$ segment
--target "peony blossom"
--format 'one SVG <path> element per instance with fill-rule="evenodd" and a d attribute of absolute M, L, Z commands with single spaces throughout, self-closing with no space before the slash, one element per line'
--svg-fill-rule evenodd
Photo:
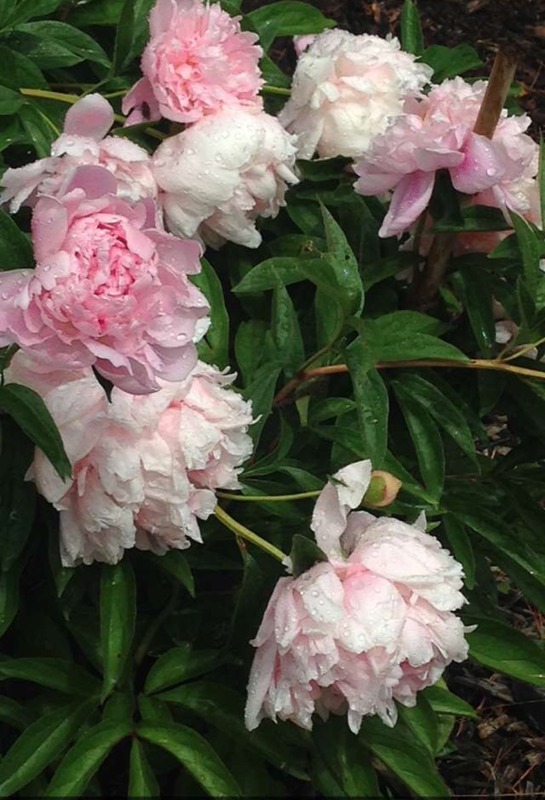
<path fill-rule="evenodd" d="M 379 233 L 383 237 L 400 235 L 414 224 L 431 199 L 437 170 L 445 169 L 449 171 L 454 188 L 463 193 L 475 195 L 474 202 L 526 214 L 531 211 L 539 147 L 524 133 L 531 121 L 526 115 L 508 118 L 505 109 L 491 140 L 472 132 L 486 91 L 486 82 L 466 83 L 462 78 L 455 78 L 433 88 L 427 97 L 421 100 L 411 99 L 406 102 L 404 114 L 398 117 L 355 166 L 359 179 L 355 185 L 356 191 L 364 195 L 380 195 L 393 189 L 390 206 Z"/>
<path fill-rule="evenodd" d="M 200 362 L 189 378 L 182 382 L 161 384 L 160 390 L 149 396 L 132 396 L 114 387 L 110 403 L 89 369 L 68 373 L 44 373 L 40 363 L 20 352 L 15 355 L 7 375 L 8 380 L 27 384 L 41 394 L 60 431 L 73 471 L 71 480 L 62 481 L 42 452 L 37 450 L 28 475 L 36 484 L 38 491 L 60 511 L 61 556 L 64 566 L 96 562 L 117 563 L 128 548 L 150 549 L 161 555 L 170 548 L 183 549 L 190 545 L 190 540 L 201 541 L 198 519 L 207 519 L 216 504 L 214 490 L 218 488 L 236 489 L 242 463 L 252 452 L 252 443 L 247 431 L 252 421 L 251 405 L 228 387 L 234 377 Z"/>
<path fill-rule="evenodd" d="M 299 158 L 310 159 L 316 151 L 320 157 L 346 156 L 357 158 L 367 151 L 376 137 L 384 133 L 392 121 L 402 112 L 404 99 L 408 96 L 419 96 L 424 85 L 430 80 L 433 71 L 429 66 L 415 62 L 415 57 L 400 50 L 399 41 L 395 38 L 384 39 L 371 35 L 355 35 L 346 31 L 335 29 L 326 31 L 310 40 L 306 36 L 296 40 L 296 47 L 300 54 L 294 76 L 291 97 L 279 115 L 279 120 L 290 132 L 298 134 Z"/>
<path fill-rule="evenodd" d="M 130 91 L 123 100 L 123 113 L 130 114 L 127 123 L 132 124 L 162 117 L 181 123 L 192 123 L 211 113 L 232 105 L 263 106 L 258 94 L 263 82 L 258 65 L 263 50 L 256 44 L 258 37 L 255 33 L 241 31 L 239 17 L 232 18 L 216 3 L 205 3 L 200 0 L 158 0 L 150 15 L 150 39 L 144 51 L 141 66 L 144 76 Z"/>
<path fill-rule="evenodd" d="M 436 682 L 449 662 L 465 660 L 468 650 L 464 635 L 468 630 L 452 612 L 463 605 L 461 566 L 434 538 L 415 526 L 390 518 L 377 519 L 367 512 L 352 510 L 359 506 L 370 481 L 371 466 L 368 460 L 344 467 L 326 486 L 316 504 L 311 526 L 319 545 L 328 557 L 297 577 L 281 577 L 271 598 L 253 645 L 257 648 L 249 680 L 245 724 L 252 731 L 264 717 L 291 721 L 310 730 L 314 711 L 325 719 L 329 713 L 347 713 L 350 729 L 357 734 L 364 716 L 377 713 L 386 724 L 393 726 L 397 718 L 396 700 L 407 706 L 415 706 L 418 691 Z"/>
<path fill-rule="evenodd" d="M 298 182 L 294 169 L 296 151 L 293 137 L 287 134 L 275 118 L 263 112 L 253 112 L 240 108 L 228 108 L 204 119 L 179 134 L 168 139 L 159 146 L 153 160 L 155 178 L 163 191 L 162 200 L 168 227 L 174 234 L 192 237 L 198 235 L 207 243 L 217 247 L 227 240 L 250 247 L 258 247 L 262 239 L 255 226 L 257 216 L 274 217 L 285 202 L 286 185 Z"/>
<path fill-rule="evenodd" d="M 150 156 L 143 148 L 125 138 L 114 136 L 106 136 L 114 121 L 113 109 L 106 99 L 98 94 L 90 94 L 74 104 L 66 114 L 63 133 L 52 145 L 51 156 L 41 159 L 19 168 L 8 168 L 2 177 L 3 191 L 0 202 L 9 202 L 12 213 L 16 213 L 23 204 L 34 205 L 39 195 L 61 196 L 72 179 L 76 169 L 84 165 L 104 166 L 117 178 L 117 196 L 132 202 L 157 196 L 157 188 L 150 166 Z"/>
<path fill-rule="evenodd" d="M 181 240 L 155 228 L 155 204 L 147 200 L 133 206 L 116 197 L 117 181 L 108 170 L 93 165 L 77 169 L 62 198 L 42 197 L 37 201 L 32 220 L 32 234 L 37 265 L 35 270 L 17 270 L 0 273 L 0 346 L 16 343 L 52 369 L 77 369 L 93 366 L 105 377 L 126 391 L 137 393 L 153 392 L 159 388 L 158 378 L 170 381 L 184 380 L 197 361 L 195 342 L 197 322 L 207 316 L 208 306 L 204 297 L 187 277 L 200 271 L 201 246 L 196 242 Z"/>

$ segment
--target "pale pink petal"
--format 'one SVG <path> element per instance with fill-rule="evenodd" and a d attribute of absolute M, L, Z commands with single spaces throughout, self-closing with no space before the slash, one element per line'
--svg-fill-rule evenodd
<path fill-rule="evenodd" d="M 505 173 L 505 162 L 493 141 L 483 136 L 472 134 L 468 139 L 463 150 L 464 160 L 459 166 L 450 168 L 450 174 L 454 188 L 467 194 L 472 194 L 483 191 L 498 183 Z"/>
<path fill-rule="evenodd" d="M 394 190 L 390 205 L 379 232 L 379 236 L 384 238 L 401 234 L 414 223 L 426 208 L 431 198 L 435 179 L 435 172 L 426 173 L 417 171 L 401 179 Z"/>
<path fill-rule="evenodd" d="M 64 129 L 64 134 L 86 137 L 99 141 L 106 135 L 112 126 L 114 121 L 113 109 L 108 101 L 98 93 L 93 93 L 82 98 L 69 109 L 65 116 Z"/>

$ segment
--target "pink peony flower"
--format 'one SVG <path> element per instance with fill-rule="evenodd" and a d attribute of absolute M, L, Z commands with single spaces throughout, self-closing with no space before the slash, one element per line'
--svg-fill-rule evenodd
<path fill-rule="evenodd" d="M 196 363 L 195 335 L 198 321 L 207 316 L 208 306 L 204 297 L 190 282 L 187 276 L 200 271 L 201 246 L 195 241 L 183 241 L 155 228 L 155 207 L 152 201 L 144 201 L 132 207 L 116 197 L 117 182 L 109 171 L 101 167 L 87 166 L 77 170 L 63 198 L 40 197 L 31 220 L 37 266 L 35 270 L 18 270 L 0 273 L 0 345 L 16 343 L 52 369 L 77 369 L 93 365 L 103 375 L 125 391 L 141 394 L 159 389 L 157 378 L 175 382 L 184 379 Z"/>
<path fill-rule="evenodd" d="M 8 372 L 8 379 L 26 384 L 40 392 L 60 431 L 73 471 L 72 480 L 62 481 L 41 451 L 37 450 L 28 477 L 34 480 L 39 492 L 60 511 L 61 557 L 65 566 L 96 561 L 117 563 L 127 548 L 150 549 L 161 555 L 170 548 L 183 549 L 201 538 L 198 520 L 208 518 L 215 505 L 215 488 L 239 488 L 238 477 L 242 463 L 252 453 L 252 443 L 247 431 L 252 421 L 251 405 L 228 387 L 234 377 L 200 362 L 184 382 L 162 383 L 159 391 L 149 396 L 132 396 L 118 389 L 112 391 L 110 403 L 89 369 L 68 373 L 44 374 L 38 361 L 19 352 L 14 358 Z"/>
<path fill-rule="evenodd" d="M 372 148 L 354 167 L 359 179 L 355 185 L 356 191 L 364 195 L 378 195 L 393 190 L 390 206 L 379 233 L 383 237 L 400 235 L 411 227 L 428 205 L 432 194 L 437 169 L 448 169 L 455 190 L 475 196 L 474 202 L 513 210 L 520 214 L 530 211 L 532 188 L 537 170 L 538 146 L 524 132 L 531 122 L 526 115 L 508 118 L 505 110 L 491 141 L 473 132 L 487 83 L 481 80 L 471 85 L 458 77 L 433 88 L 427 97 L 421 100 L 411 99 L 406 101 L 404 114 L 396 119 L 382 137 L 376 139 Z"/>
<path fill-rule="evenodd" d="M 39 195 L 61 196 L 72 179 L 76 169 L 84 165 L 96 165 L 106 167 L 117 179 L 117 195 L 133 203 L 144 198 L 156 198 L 157 188 L 150 167 L 150 157 L 143 148 L 125 138 L 114 136 L 106 136 L 114 121 L 113 108 L 100 94 L 91 94 L 76 102 L 66 114 L 63 133 L 52 145 L 51 156 L 16 169 L 8 168 L 2 178 L 3 191 L 0 202 L 10 202 L 10 208 L 13 214 L 24 204 L 34 205 Z"/>
<path fill-rule="evenodd" d="M 153 157 L 154 174 L 158 184 L 163 191 L 162 200 L 169 229 L 179 236 L 200 236 L 206 242 L 216 247 L 228 240 L 250 247 L 258 247 L 262 239 L 255 226 L 257 216 L 274 217 L 285 202 L 284 197 L 288 185 L 299 181 L 294 171 L 295 155 L 294 137 L 288 135 L 275 118 L 263 112 L 251 112 L 242 108 L 231 107 L 208 117 L 162 143 Z"/>
<path fill-rule="evenodd" d="M 264 717 L 291 721 L 310 730 L 314 711 L 325 719 L 331 713 L 347 713 L 350 730 L 357 734 L 364 716 L 377 713 L 386 724 L 393 726 L 397 720 L 396 700 L 407 706 L 415 706 L 417 692 L 437 681 L 448 663 L 467 658 L 467 645 L 463 634 L 469 630 L 452 612 L 463 605 L 461 567 L 434 537 L 413 526 L 391 518 L 377 519 L 369 513 L 353 511 L 361 502 L 370 480 L 371 464 L 367 460 L 350 465 L 335 475 L 335 481 L 328 483 L 317 502 L 311 525 L 319 544 L 329 557 L 297 577 L 280 578 L 253 644 L 257 648 L 249 680 L 245 724 L 252 731 Z"/>
<path fill-rule="evenodd" d="M 126 124 L 134 124 L 163 117 L 180 123 L 192 123 L 211 113 L 232 105 L 263 106 L 258 94 L 263 82 L 258 65 L 263 50 L 256 44 L 258 37 L 255 33 L 241 31 L 239 17 L 232 18 L 216 3 L 204 3 L 199 0 L 158 0 L 150 15 L 150 40 L 144 51 L 141 64 L 143 76 L 123 99 L 123 113 L 130 114 Z"/>
<path fill-rule="evenodd" d="M 415 62 L 415 57 L 400 50 L 399 41 L 395 38 L 383 39 L 379 37 L 365 34 L 357 36 L 341 29 L 326 30 L 309 41 L 309 37 L 297 38 L 295 43 L 299 57 L 293 80 L 291 97 L 279 115 L 279 120 L 290 132 L 298 134 L 299 158 L 311 159 L 316 150 L 320 157 L 345 156 L 357 158 L 367 151 L 376 137 L 384 133 L 390 124 L 402 111 L 405 97 L 419 95 L 423 87 L 430 80 L 433 70 L 426 65 Z"/>

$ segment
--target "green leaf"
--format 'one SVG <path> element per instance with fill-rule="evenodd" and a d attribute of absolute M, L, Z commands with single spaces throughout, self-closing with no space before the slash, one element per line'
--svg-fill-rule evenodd
<path fill-rule="evenodd" d="M 447 538 L 456 558 L 462 565 L 464 569 L 465 581 L 466 586 L 470 589 L 474 588 L 475 582 L 476 563 L 474 553 L 470 538 L 462 522 L 455 515 L 445 514 L 442 520 L 445 530 Z"/>
<path fill-rule="evenodd" d="M 308 780 L 305 762 L 305 752 L 277 734 L 276 726 L 266 721 L 255 731 L 250 732 L 243 726 L 245 698 L 237 692 L 225 685 L 205 680 L 190 683 L 164 693 L 160 697 L 169 703 L 180 705 L 192 712 L 230 737 L 235 737 L 238 741 L 257 753 L 279 769 L 302 780 Z"/>
<path fill-rule="evenodd" d="M 254 443 L 254 451 L 256 450 L 263 429 L 271 412 L 277 382 L 281 371 L 281 367 L 275 367 L 268 365 L 264 365 L 258 369 L 252 381 L 244 391 L 245 398 L 252 401 L 252 409 L 255 421 L 251 426 L 249 431 Z"/>
<path fill-rule="evenodd" d="M 0 697 L 0 721 L 18 730 L 24 730 L 33 722 L 33 715 L 23 705 L 8 697 Z"/>
<path fill-rule="evenodd" d="M 309 569 L 317 563 L 329 560 L 326 555 L 318 546 L 312 538 L 299 534 L 295 534 L 292 539 L 292 546 L 290 554 L 290 558 L 292 562 L 294 576 L 298 576 Z"/>
<path fill-rule="evenodd" d="M 467 635 L 471 657 L 489 669 L 500 672 L 522 681 L 541 687 L 545 687 L 545 655 L 533 641 L 518 631 L 496 620 L 467 615 L 467 622 L 478 626 L 474 632 Z"/>
<path fill-rule="evenodd" d="M 244 567 L 244 571 L 240 587 L 237 592 L 236 603 L 230 626 L 229 641 L 230 651 L 247 655 L 250 649 L 249 641 L 255 633 L 259 625 L 260 616 L 267 602 L 267 585 L 264 574 L 255 558 L 246 551 L 241 551 Z"/>
<path fill-rule="evenodd" d="M 239 283 L 233 287 L 234 294 L 253 294 L 274 288 L 279 280 L 285 285 L 307 280 L 312 282 L 320 288 L 341 299 L 341 294 L 338 288 L 333 268 L 327 256 L 317 258 L 287 257 L 273 257 L 262 262 L 249 271 Z"/>
<path fill-rule="evenodd" d="M 154 0 L 125 0 L 122 7 L 117 28 L 112 67 L 112 73 L 116 75 L 123 72 L 126 68 L 141 52 L 149 36 L 148 16 L 151 9 L 154 4 Z"/>
<path fill-rule="evenodd" d="M 425 409 L 417 402 L 413 400 L 412 394 L 404 390 L 403 386 L 394 381 L 393 387 L 413 443 L 419 466 L 419 470 L 427 490 L 432 497 L 438 502 L 442 495 L 445 473 L 445 457 L 443 443 L 436 424 Z"/>
<path fill-rule="evenodd" d="M 43 772 L 47 766 L 59 757 L 90 713 L 95 704 L 87 702 L 65 706 L 42 716 L 30 725 L 5 754 L 0 764 L 0 797 L 8 797 L 26 785 Z"/>
<path fill-rule="evenodd" d="M 466 72 L 482 66 L 482 62 L 474 48 L 467 44 L 461 44 L 454 47 L 447 47 L 440 45 L 433 45 L 425 49 L 421 56 L 421 60 L 433 68 L 434 72 L 433 78 L 436 83 L 442 83 L 445 79 L 453 78 Z"/>
<path fill-rule="evenodd" d="M 323 772 L 326 768 L 341 791 L 336 797 L 376 798 L 381 796 L 378 785 L 377 776 L 366 751 L 357 737 L 349 730 L 345 718 L 332 717 L 325 723 L 319 723 L 314 727 L 312 737 L 316 752 L 313 761 L 313 772 L 318 775 L 318 780 L 323 779 Z"/>
<path fill-rule="evenodd" d="M 35 657 L 31 658 L 15 658 L 11 660 L 0 660 L 0 680 L 13 679 L 25 680 L 69 694 L 88 696 L 100 694 L 100 685 L 97 679 L 90 675 L 85 669 L 70 661 L 54 658 L 46 658 Z"/>
<path fill-rule="evenodd" d="M 441 219 L 434 223 L 432 230 L 434 232 L 473 232 L 504 231 L 511 230 L 511 226 L 506 221 L 500 209 L 486 206 L 476 205 L 464 207 L 459 208 L 459 219 L 453 218 Z"/>
<path fill-rule="evenodd" d="M 338 286 L 342 297 L 346 315 L 359 315 L 363 307 L 364 296 L 362 282 L 359 272 L 358 262 L 352 250 L 342 229 L 325 206 L 321 204 L 322 213 L 328 251 Z"/>
<path fill-rule="evenodd" d="M 420 797 L 450 797 L 450 792 L 438 773 L 432 758 L 412 736 L 410 731 L 404 728 L 399 721 L 394 729 L 389 728 L 376 718 L 368 718 L 363 721 L 359 736 L 361 742 L 414 792 Z"/>
<path fill-rule="evenodd" d="M 457 696 L 449 691 L 446 687 L 436 684 L 424 690 L 423 695 L 436 713 L 468 717 L 474 719 L 478 719 L 478 714 L 473 707 Z"/>
<path fill-rule="evenodd" d="M 146 756 L 144 748 L 141 742 L 135 738 L 132 742 L 130 755 L 129 778 L 128 797 L 160 797 L 160 789 L 152 769 Z"/>
<path fill-rule="evenodd" d="M 114 566 L 102 566 L 100 586 L 100 621 L 103 667 L 103 700 L 122 681 L 129 657 L 134 633 L 136 610 L 136 591 L 134 574 L 129 562 L 125 560 Z"/>
<path fill-rule="evenodd" d="M 34 456 L 34 446 L 24 435 L 12 420 L 6 417 L 2 421 L 1 429 L 2 439 L 2 450 L 0 462 L 0 562 L 2 571 L 9 570 L 23 550 L 30 534 L 35 515 L 36 501 L 36 492 L 32 484 L 24 479 Z"/>
<path fill-rule="evenodd" d="M 396 379 L 413 398 L 417 402 L 435 419 L 439 426 L 443 428 L 467 456 L 475 461 L 475 446 L 471 430 L 463 413 L 437 387 L 427 380 L 416 374 L 403 374 Z"/>
<path fill-rule="evenodd" d="M 304 347 L 296 311 L 287 290 L 279 279 L 273 293 L 271 329 L 273 339 L 276 346 L 279 358 L 288 370 L 288 377 L 290 377 L 304 361 Z"/>
<path fill-rule="evenodd" d="M 65 0 L 17 0 L 3 0 L 3 7 L 0 7 L 0 15 L 2 30 L 33 18 L 48 15 L 57 10 L 57 9 Z"/>
<path fill-rule="evenodd" d="M 2 270 L 12 270 L 30 268 L 34 267 L 34 260 L 32 246 L 29 238 L 21 231 L 19 227 L 9 215 L 4 211 L 0 209 L 0 245 L 2 253 Z"/>
<path fill-rule="evenodd" d="M 71 23 L 79 27 L 117 25 L 119 24 L 122 9 L 124 4 L 124 0 L 93 0 L 93 2 L 77 5 L 71 8 L 70 17 Z M 31 2 L 34 0 L 27 0 Z"/>
<path fill-rule="evenodd" d="M 66 454 L 62 440 L 52 417 L 39 394 L 26 386 L 14 383 L 8 383 L 0 388 L 0 408 L 6 412 L 12 417 L 22 430 L 46 456 L 50 461 L 61 479 L 70 478 L 72 470 L 70 462 Z"/>
<path fill-rule="evenodd" d="M 334 27 L 335 23 L 325 17 L 318 9 L 307 3 L 294 0 L 282 0 L 258 8 L 246 15 L 245 19 L 259 35 L 260 43 L 264 50 L 268 51 L 274 39 L 280 36 L 290 36 L 319 33 L 328 28 Z"/>
<path fill-rule="evenodd" d="M 200 676 L 215 669 L 222 663 L 224 657 L 218 650 L 193 650 L 190 643 L 185 643 L 184 645 L 170 649 L 159 658 L 151 668 L 146 679 L 144 691 L 148 694 L 160 691 L 166 688 Z"/>
<path fill-rule="evenodd" d="M 543 139 L 542 137 L 540 143 L 539 162 L 539 166 L 537 178 L 539 190 L 540 204 L 540 214 L 541 228 L 545 228 L 545 147 Z"/>
<path fill-rule="evenodd" d="M 510 215 L 520 251 L 522 259 L 523 272 L 526 289 L 533 295 L 537 288 L 538 282 L 542 274 L 540 268 L 541 249 L 539 232 L 535 229 L 521 217 L 512 212 Z"/>
<path fill-rule="evenodd" d="M 478 346 L 483 355 L 488 358 L 492 356 L 496 342 L 495 322 L 493 313 L 491 288 L 487 281 L 483 279 L 482 273 L 474 270 L 465 270 L 456 275 L 458 287 L 462 289 L 464 305 L 467 314 Z"/>
<path fill-rule="evenodd" d="M 132 726 L 130 721 L 121 722 L 117 721 L 103 720 L 83 733 L 63 758 L 45 792 L 45 797 L 76 797 L 81 795 L 85 790 L 89 782 L 109 753 L 119 742 L 130 735 Z"/>
<path fill-rule="evenodd" d="M 420 692 L 417 696 L 417 704 L 412 707 L 407 707 L 399 705 L 398 709 L 400 719 L 405 723 L 407 727 L 413 734 L 415 741 L 419 741 L 426 749 L 432 758 L 437 753 L 438 733 L 438 723 L 436 715 L 426 697 Z"/>
<path fill-rule="evenodd" d="M 403 50 L 418 56 L 422 54 L 424 47 L 422 30 L 416 5 L 412 0 L 405 0 L 402 11 L 401 20 L 401 41 Z"/>
<path fill-rule="evenodd" d="M 167 573 L 175 577 L 178 582 L 181 583 L 191 596 L 195 598 L 195 582 L 189 565 L 185 556 L 182 552 L 175 550 L 171 550 L 163 555 L 158 555 L 151 553 L 146 553 L 146 558 L 152 560 L 159 567 Z"/>
<path fill-rule="evenodd" d="M 18 92 L 21 87 L 29 87 L 47 89 L 48 86 L 42 73 L 39 69 L 28 57 L 9 48 L 0 44 L 0 84 Z"/>
<path fill-rule="evenodd" d="M 19 117 L 26 135 L 26 139 L 34 148 L 38 158 L 44 158 L 49 157 L 52 143 L 61 133 L 60 129 L 51 121 L 45 112 L 40 109 L 39 102 L 27 103 L 20 109 Z"/>
<path fill-rule="evenodd" d="M 9 570 L 0 572 L 0 638 L 8 630 L 14 619 L 18 609 L 19 601 L 19 580 L 23 565 L 21 559 L 13 564 Z"/>
<path fill-rule="evenodd" d="M 89 35 L 66 23 L 52 20 L 45 20 L 20 24 L 15 30 L 36 37 L 36 47 L 26 51 L 26 55 L 39 67 L 46 69 L 75 65 L 84 61 L 90 61 L 106 67 L 110 67 L 110 60 L 100 45 Z"/>
<path fill-rule="evenodd" d="M 14 114 L 18 111 L 25 101 L 23 96 L 12 90 L 2 86 L 0 86 L 0 116 L 10 115 Z"/>
<path fill-rule="evenodd" d="M 388 392 L 383 380 L 377 370 L 369 368 L 368 360 L 369 356 L 364 341 L 361 336 L 345 352 L 347 362 L 354 389 L 354 395 L 357 405 L 359 423 L 365 451 L 360 456 L 370 458 L 375 468 L 380 469 L 386 453 L 388 434 L 389 401 Z"/>
<path fill-rule="evenodd" d="M 260 320 L 251 320 L 246 322 L 242 322 L 237 330 L 235 341 L 235 355 L 238 368 L 242 374 L 243 381 L 241 381 L 245 387 L 254 379 L 256 372 L 263 360 L 264 342 L 264 338 L 268 332 L 269 326 L 264 322 Z"/>
<path fill-rule="evenodd" d="M 138 736 L 165 750 L 175 757 L 211 797 L 240 797 L 240 791 L 235 780 L 217 754 L 202 736 L 190 728 L 180 724 L 145 724 L 138 725 L 137 732 Z"/>
<path fill-rule="evenodd" d="M 199 274 L 192 276 L 192 281 L 204 294 L 210 305 L 210 314 L 211 324 L 205 338 L 209 348 L 209 362 L 221 368 L 229 365 L 229 354 L 228 350 L 229 340 L 229 317 L 226 309 L 222 285 L 217 273 L 206 259 L 201 259 L 202 269 Z"/>

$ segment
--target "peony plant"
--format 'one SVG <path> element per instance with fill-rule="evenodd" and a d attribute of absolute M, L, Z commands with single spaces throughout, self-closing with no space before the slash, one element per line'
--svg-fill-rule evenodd
<path fill-rule="evenodd" d="M 517 108 L 514 57 L 499 48 L 491 72 L 468 45 L 450 49 L 424 42 L 413 0 L 405 0 L 400 25 L 386 36 L 344 30 L 309 3 L 284 0 L 247 10 L 236 0 L 128 0 L 113 4 L 16 1 L 5 19 L 3 47 L 15 69 L 0 68 L 1 209 L 0 336 L 2 471 L 0 502 L 0 731 L 0 796 L 196 796 L 439 797 L 464 790 L 449 760 L 458 743 L 457 717 L 478 718 L 463 690 L 475 668 L 543 687 L 544 652 L 520 626 L 519 606 L 545 611 L 543 442 L 545 317 L 544 169 L 529 117 Z"/>

